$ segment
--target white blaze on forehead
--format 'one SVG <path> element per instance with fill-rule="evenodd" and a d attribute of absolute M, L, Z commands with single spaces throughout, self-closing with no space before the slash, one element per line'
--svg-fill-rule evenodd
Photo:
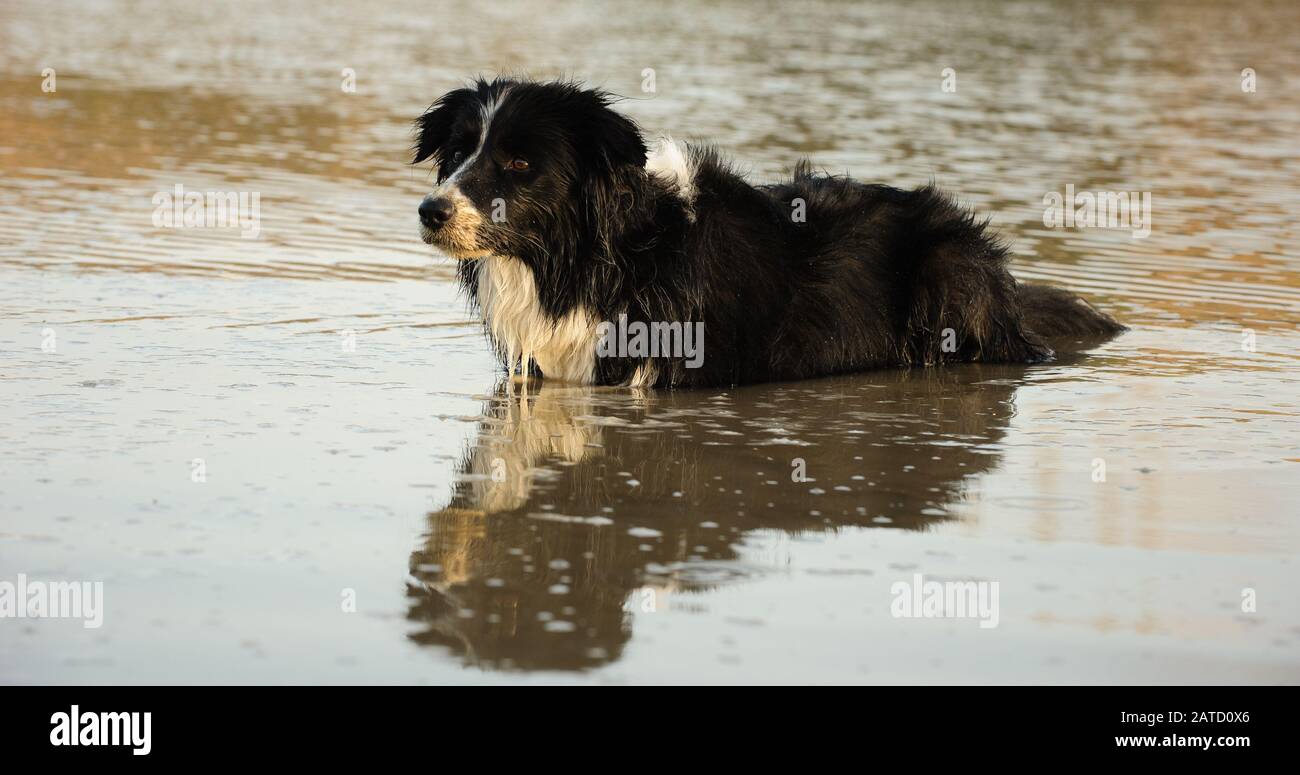
<path fill-rule="evenodd" d="M 499 107 L 504 100 L 509 88 L 504 86 L 499 92 L 480 105 L 480 127 L 478 141 L 475 149 L 469 157 L 465 159 L 452 175 L 435 189 L 435 195 L 444 195 L 455 187 L 459 178 L 470 168 L 480 155 L 484 147 L 491 123 Z"/>
<path fill-rule="evenodd" d="M 505 97 L 507 89 L 503 87 L 498 94 L 490 98 L 480 106 L 480 126 L 477 146 L 469 158 L 463 161 L 453 174 L 435 188 L 430 196 L 448 200 L 452 203 L 453 215 L 438 231 L 438 239 L 445 249 L 449 248 L 454 257 L 464 259 L 480 252 L 478 231 L 483 221 L 483 216 L 468 197 L 462 192 L 459 183 L 460 177 L 471 167 L 482 152 L 492 121 L 499 106 Z"/>
<path fill-rule="evenodd" d="M 695 169 L 689 158 L 688 151 L 684 143 L 674 142 L 670 136 L 661 136 L 647 154 L 646 171 L 675 187 L 680 197 L 688 204 L 692 203 L 695 197 Z"/>

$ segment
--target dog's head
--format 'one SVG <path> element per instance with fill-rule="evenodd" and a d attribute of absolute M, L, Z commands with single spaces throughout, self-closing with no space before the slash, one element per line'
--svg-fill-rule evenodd
<path fill-rule="evenodd" d="M 418 206 L 422 239 L 458 259 L 469 260 L 487 255 L 561 257 L 583 248 L 583 243 L 598 238 L 602 213 L 612 210 L 630 178 L 644 169 L 647 148 L 635 124 L 610 108 L 610 96 L 572 83 L 499 79 L 491 81 L 480 80 L 444 95 L 417 121 L 418 138 L 414 151 L 415 164 L 431 158 L 437 165 L 437 185 Z"/>

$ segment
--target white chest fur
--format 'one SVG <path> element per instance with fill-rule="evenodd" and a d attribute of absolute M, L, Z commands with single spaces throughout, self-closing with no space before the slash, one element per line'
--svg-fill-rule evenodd
<path fill-rule="evenodd" d="M 520 261 L 505 257 L 491 256 L 477 260 L 477 302 L 489 333 L 510 367 L 533 360 L 547 378 L 570 382 L 589 383 L 593 382 L 598 332 L 598 321 L 584 308 L 578 308 L 557 319 L 546 314 L 541 307 L 532 271 Z"/>

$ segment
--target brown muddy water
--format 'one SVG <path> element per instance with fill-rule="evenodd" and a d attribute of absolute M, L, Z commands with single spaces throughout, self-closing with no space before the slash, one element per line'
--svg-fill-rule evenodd
<path fill-rule="evenodd" d="M 9 0 L 0 22 L 0 579 L 103 581 L 103 627 L 66 619 L 0 619 L 0 682 L 78 682 L 1300 682 L 1299 228 L 1300 5 L 1151 3 L 1129 8 L 1058 3 L 883 4 L 381 3 L 172 4 Z M 906 187 L 934 180 L 985 212 L 1015 247 L 1017 276 L 1074 287 L 1133 327 L 1119 339 L 1043 366 L 898 371 L 699 393 L 506 385 L 452 281 L 452 265 L 418 241 L 415 210 L 431 172 L 405 166 L 410 121 L 435 97 L 476 72 L 579 76 L 630 98 L 622 106 L 649 131 L 716 142 L 763 181 L 808 155 L 827 170 Z M 1150 193 L 1151 231 L 1044 226 L 1044 196 L 1066 189 Z M 177 187 L 260 195 L 258 229 L 154 226 L 155 196 Z M 895 617 L 895 584 L 924 580 L 998 583 L 998 619 Z"/>

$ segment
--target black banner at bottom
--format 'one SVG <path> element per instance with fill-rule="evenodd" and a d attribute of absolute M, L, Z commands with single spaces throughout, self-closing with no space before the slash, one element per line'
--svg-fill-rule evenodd
<path fill-rule="evenodd" d="M 679 755 L 704 744 L 726 759 L 754 753 L 764 760 L 812 755 L 895 751 L 933 757 L 1056 755 L 1067 761 L 1083 758 L 1228 761 L 1258 753 L 1274 757 L 1288 752 L 1292 737 L 1282 731 L 1290 688 L 1011 688 L 891 687 L 825 690 L 752 688 L 710 698 L 697 696 L 708 689 L 660 688 L 625 697 L 591 688 L 528 692 L 503 688 L 396 687 L 8 687 L 0 697 L 0 730 L 6 753 L 31 756 L 36 762 L 69 763 L 113 759 L 120 763 L 163 761 L 203 764 L 289 760 L 299 764 L 371 757 L 428 764 L 438 747 L 453 746 L 465 757 L 481 750 L 493 767 L 506 758 L 582 755 L 612 746 L 625 747 L 629 761 Z"/>

